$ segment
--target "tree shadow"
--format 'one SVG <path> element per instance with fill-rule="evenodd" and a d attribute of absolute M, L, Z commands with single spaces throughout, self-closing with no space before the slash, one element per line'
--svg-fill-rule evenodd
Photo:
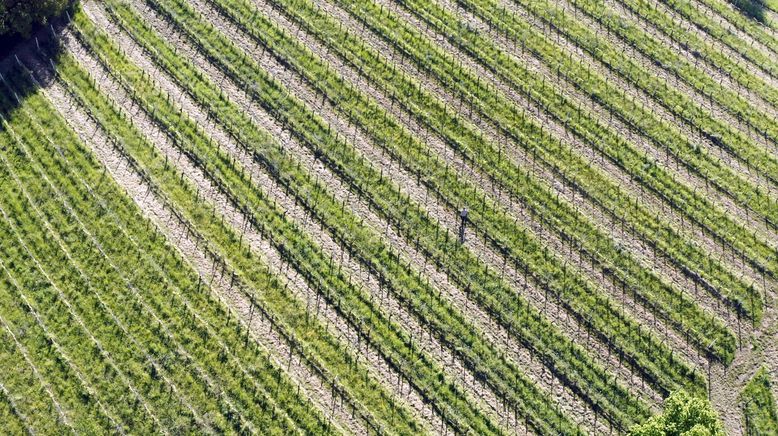
<path fill-rule="evenodd" d="M 52 19 L 46 25 L 37 25 L 28 38 L 17 35 L 0 37 L 0 74 L 2 78 L 0 82 L 0 115 L 7 120 L 29 94 L 36 92 L 39 87 L 47 87 L 55 78 L 55 69 L 64 48 L 62 41 L 62 35 L 68 24 L 70 15 L 73 11 L 72 7 L 61 17 Z M 0 124 L 0 131 L 4 127 Z"/>
<path fill-rule="evenodd" d="M 731 4 L 744 15 L 761 23 L 766 25 L 765 10 L 765 4 L 760 0 L 730 0 Z"/>

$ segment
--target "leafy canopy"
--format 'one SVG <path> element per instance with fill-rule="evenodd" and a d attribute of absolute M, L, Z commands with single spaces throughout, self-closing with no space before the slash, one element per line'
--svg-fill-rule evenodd
<path fill-rule="evenodd" d="M 724 436 L 724 432 L 717 414 L 706 399 L 692 396 L 684 391 L 675 392 L 666 400 L 663 413 L 655 416 L 644 423 L 633 427 L 629 433 L 633 436 Z"/>
<path fill-rule="evenodd" d="M 9 35 L 18 33 L 24 36 L 29 36 L 34 24 L 45 24 L 50 17 L 57 16 L 63 13 L 65 9 L 72 0 L 0 0 L 0 35 Z"/>
<path fill-rule="evenodd" d="M 754 376 L 740 395 L 741 405 L 744 415 L 746 426 L 746 431 L 748 435 L 766 435 L 778 433 L 778 408 L 775 400 L 772 394 L 772 385 L 767 370 L 763 366 Z"/>

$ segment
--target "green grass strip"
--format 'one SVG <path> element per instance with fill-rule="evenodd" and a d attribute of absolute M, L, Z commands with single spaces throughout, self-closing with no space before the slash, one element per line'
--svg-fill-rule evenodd
<path fill-rule="evenodd" d="M 761 95 L 774 104 L 778 92 L 762 79 L 748 70 L 749 66 L 759 68 L 773 79 L 778 78 L 778 62 L 762 51 L 754 47 L 727 29 L 721 24 L 705 14 L 685 0 L 669 0 L 665 3 L 669 9 L 676 12 L 693 24 L 712 39 L 728 47 L 752 64 L 745 67 L 740 65 L 739 60 L 730 58 L 712 47 L 709 43 L 692 31 L 687 31 L 666 13 L 658 10 L 655 4 L 642 0 L 634 0 L 623 4 L 627 6 L 643 20 L 650 22 L 668 36 L 691 49 L 692 54 L 717 66 L 724 73 L 736 80 L 743 86 Z"/>
<path fill-rule="evenodd" d="M 778 434 L 778 410 L 775 399 L 773 395 L 774 390 L 766 368 L 762 367 L 754 376 L 747 385 L 740 395 L 741 407 L 744 417 L 745 423 L 746 435 L 751 436 Z"/>
<path fill-rule="evenodd" d="M 748 4 L 748 0 L 735 0 L 731 3 L 727 1 L 719 0 L 698 0 L 712 10 L 715 14 L 713 20 L 721 19 L 722 18 L 732 24 L 735 28 L 761 43 L 773 53 L 778 55 L 778 41 L 773 34 L 778 30 L 778 23 L 773 20 L 767 21 L 767 25 L 774 30 L 768 31 L 763 24 L 744 13 L 737 6 L 733 7 L 733 4 Z M 778 12 L 778 2 L 774 0 L 761 0 L 757 1 L 753 1 L 756 7 L 765 7 L 774 12 Z M 693 3 L 688 7 L 697 8 Z"/>
<path fill-rule="evenodd" d="M 202 138 L 203 134 L 189 118 L 177 116 L 175 107 L 162 102 L 162 95 L 150 87 L 142 90 L 143 81 L 133 81 L 129 74 L 124 76 L 132 89 L 148 103 L 144 106 L 167 130 L 179 132 L 183 144 L 191 150 L 191 155 L 209 169 L 214 176 L 238 205 L 248 211 L 257 221 L 278 220 L 279 224 L 276 229 L 269 226 L 262 229 L 280 250 L 288 251 L 304 275 L 317 284 L 328 288 L 330 292 L 340 294 L 339 303 L 345 305 L 343 310 L 356 326 L 363 324 L 378 347 L 399 368 L 417 366 L 416 374 L 410 373 L 413 382 L 426 387 L 436 378 L 435 372 L 440 371 L 423 354 L 419 356 L 414 346 L 398 345 L 409 340 L 409 335 L 397 326 L 389 328 L 391 323 L 379 316 L 370 297 L 348 283 L 338 273 L 331 277 L 325 275 L 314 264 L 329 262 L 325 255 L 319 251 L 314 242 L 295 231 L 283 229 L 289 225 L 281 223 L 283 216 L 268 205 L 259 206 L 268 202 L 251 183 L 233 176 L 244 172 L 237 164 L 226 164 L 207 150 L 214 148 Z M 275 168 L 274 172 L 287 171 L 285 175 L 296 179 L 290 185 L 302 191 L 301 198 L 313 198 L 322 215 L 334 217 L 343 216 L 340 221 L 348 233 L 358 232 L 360 224 L 350 212 L 343 210 L 343 206 L 328 195 L 321 185 L 314 183 L 310 175 L 300 169 L 296 162 L 286 159 L 285 168 Z M 476 412 L 452 395 L 446 402 L 454 401 L 465 416 L 472 415 L 476 423 L 481 419 Z M 113 71 L 121 60 L 105 46 L 100 55 L 110 59 Z M 379 236 L 376 232 L 366 233 L 362 231 L 363 243 L 374 243 Z M 388 257 L 388 245 L 370 254 Z M 261 145 L 273 141 L 267 136 L 255 138 Z M 409 273 L 396 279 L 406 282 L 413 279 Z M 440 396 L 443 392 L 430 391 L 428 395 Z M 310 260 L 303 258 L 298 252 L 306 252 Z M 500 357 L 492 350 L 489 354 L 494 359 Z M 472 341 L 479 339 L 471 333 Z M 402 289 L 410 286 L 403 282 Z M 511 379 L 507 386 L 517 381 Z M 364 314 L 354 319 L 359 312 Z M 232 111 L 238 111 L 233 104 Z M 449 325 L 443 321 L 440 325 Z M 473 355 L 480 355 L 474 350 Z"/>
<path fill-rule="evenodd" d="M 723 148 L 759 170 L 774 183 L 778 183 L 778 161 L 773 154 L 752 143 L 747 136 L 714 117 L 710 112 L 667 82 L 661 80 L 618 51 L 608 41 L 596 38 L 594 32 L 568 14 L 544 0 L 525 0 L 531 10 L 569 36 L 584 49 L 608 65 L 610 69 L 641 88 L 669 110 L 699 129 L 701 133 Z M 632 47 L 709 99 L 716 102 L 737 119 L 746 123 L 774 143 L 778 138 L 778 123 L 747 101 L 736 92 L 722 85 L 689 60 L 675 52 L 663 42 L 652 37 L 641 28 L 640 24 L 625 20 L 617 13 L 607 7 L 602 0 L 583 0 L 576 3 L 579 9 L 623 40 Z M 736 81 L 740 81 L 745 86 L 759 79 L 742 70 L 738 71 L 728 71 Z M 763 94 L 770 104 L 775 104 L 774 93 Z"/>
<path fill-rule="evenodd" d="M 50 434 L 67 434 L 73 432 L 60 419 L 53 401 L 46 391 L 45 380 L 41 381 L 36 375 L 25 355 L 32 359 L 44 353 L 40 351 L 29 351 L 28 347 L 40 348 L 48 352 L 49 338 L 35 321 L 33 315 L 20 306 L 22 299 L 18 299 L 15 290 L 15 285 L 4 269 L 0 281 L 0 296 L 2 296 L 2 325 L 0 329 L 0 354 L 3 372 L 1 377 L 4 401 L 13 404 L 14 413 L 26 422 L 25 426 L 32 432 L 50 432 Z M 17 340 L 24 339 L 19 345 L 14 340 L 15 336 Z M 59 377 L 56 373 L 47 377 Z M 25 331 L 27 336 L 21 335 Z M 13 426 L 13 419 L 9 420 Z"/>
<path fill-rule="evenodd" d="M 774 275 L 778 274 L 775 249 L 740 224 L 730 218 L 725 212 L 701 195 L 697 194 L 688 187 L 673 180 L 671 176 L 654 162 L 625 142 L 601 141 L 613 133 L 603 127 L 598 132 L 603 139 L 593 136 L 588 143 L 593 144 L 627 172 L 631 174 L 674 208 L 688 216 L 697 223 L 718 242 L 729 245 L 738 252 L 743 254 L 756 269 Z M 466 6 L 504 32 L 512 39 L 525 40 L 528 47 L 533 53 L 553 67 L 568 74 L 574 73 L 582 79 L 596 80 L 597 76 L 552 47 L 549 43 L 541 41 L 536 33 L 529 25 L 513 15 L 507 13 L 491 0 L 468 0 Z M 754 190 L 751 200 L 762 204 L 762 207 L 774 210 L 776 206 L 764 191 Z M 610 57 L 606 64 L 617 62 L 628 62 L 621 55 L 613 51 L 608 51 Z M 658 84 L 651 93 L 658 92 L 668 85 Z M 740 304 L 750 305 L 746 294 L 741 297 L 747 299 Z M 622 91 L 621 101 L 628 101 Z M 601 93 L 608 91 L 604 88 L 599 88 Z M 602 190 L 602 185 L 596 185 L 598 189 Z M 588 31 L 578 27 L 583 33 Z M 757 210 L 757 205 L 752 205 L 753 209 Z M 762 305 L 758 301 L 754 305 Z"/>
<path fill-rule="evenodd" d="M 322 147 L 321 152 L 326 152 L 329 160 L 335 159 L 328 156 L 337 156 L 328 151 L 329 147 L 324 147 L 322 146 L 328 142 L 322 138 L 326 138 L 327 134 L 326 126 L 322 125 L 317 126 L 315 123 L 309 123 L 304 126 L 302 125 L 292 130 L 302 135 L 302 132 L 309 132 L 312 138 L 316 138 L 315 141 L 318 147 Z M 256 89 L 267 89 L 267 92 L 272 94 L 278 101 L 278 95 L 286 95 L 286 91 L 273 89 L 278 85 L 274 85 L 266 79 L 262 79 L 261 74 L 246 72 L 247 75 L 241 81 L 247 84 L 250 83 L 257 83 Z M 382 178 L 375 172 L 371 175 L 370 173 L 364 174 L 360 174 L 358 178 L 356 176 L 351 180 L 358 180 L 362 181 L 371 180 L 365 177 L 370 175 L 375 182 L 366 183 L 363 185 L 370 187 L 377 185 L 382 186 Z M 224 56 L 229 56 L 234 59 L 239 59 L 241 54 L 230 54 L 230 48 L 220 48 L 207 53 L 210 56 L 216 56 L 215 53 L 229 53 Z M 351 161 L 346 165 L 345 165 L 337 171 L 351 172 L 350 168 L 354 168 L 360 160 L 357 156 L 349 157 Z M 285 111 L 279 114 L 285 122 L 296 123 L 293 117 L 289 116 L 287 112 Z M 379 207 L 379 210 L 385 210 L 390 211 L 394 209 L 399 210 L 407 209 L 409 207 L 398 204 L 397 206 L 391 207 Z M 269 97 L 262 100 L 264 105 L 272 105 L 273 97 Z M 187 22 L 187 28 L 192 29 L 197 29 L 197 23 Z M 159 53 L 162 51 L 159 47 L 155 47 L 149 50 L 150 53 Z M 168 70 L 171 71 L 180 71 L 185 67 L 178 65 Z M 149 39 L 146 35 L 135 38 L 140 41 L 146 41 Z M 342 144 L 335 144 L 331 149 L 338 150 L 344 146 Z M 409 216 L 414 216 L 414 214 L 403 211 L 403 215 L 407 218 L 404 219 L 407 220 Z M 284 105 L 288 106 L 296 104 L 294 102 L 288 103 L 279 102 L 278 105 Z M 471 271 L 474 269 L 472 267 L 467 269 Z M 385 190 L 391 192 L 392 188 Z M 314 143 L 313 139 L 308 142 Z M 472 282 L 478 283 L 477 279 Z M 284 109 L 273 109 L 279 111 Z M 247 67 L 241 70 L 246 71 Z M 196 76 L 194 73 L 189 76 Z M 436 247 L 435 252 L 439 251 Z M 295 123 L 290 126 L 294 127 Z M 198 32 L 198 34 L 202 34 L 202 32 Z M 237 66 L 233 68 L 241 68 Z M 372 188 L 364 188 L 369 190 Z M 254 66 L 255 70 L 258 67 Z M 343 99 L 347 101 L 349 99 Z M 371 196 L 370 198 L 376 198 Z M 387 196 L 388 194 L 383 195 Z"/>
<path fill-rule="evenodd" d="M 160 377 L 171 381 L 179 390 L 173 397 L 191 403 L 199 417 L 207 413 L 213 413 L 212 429 L 225 428 L 229 425 L 221 417 L 216 401 L 220 399 L 207 391 L 192 363 L 181 365 L 170 365 L 163 369 L 157 360 L 164 356 L 185 361 L 161 330 L 155 319 L 140 309 L 130 293 L 122 290 L 129 284 L 110 267 L 106 265 L 100 252 L 91 246 L 91 242 L 72 217 L 66 217 L 62 205 L 45 199 L 58 198 L 46 189 L 39 174 L 34 173 L 28 157 L 24 156 L 25 163 L 20 163 L 14 170 L 31 199 L 23 198 L 4 207 L 13 218 L 10 223 L 44 267 L 52 282 L 69 300 L 74 310 L 83 320 L 90 332 L 114 358 L 118 365 L 131 374 L 130 378 L 142 384 L 162 383 Z M 184 417 L 188 414 L 179 402 L 178 407 L 172 406 L 156 412 L 174 421 L 178 415 Z M 165 386 L 157 392 L 158 407 L 163 407 L 163 397 L 170 397 L 169 387 Z M 25 221 L 20 221 L 24 210 L 29 210 Z M 120 327 L 117 320 L 122 320 L 125 330 Z M 47 222 L 51 224 L 52 230 L 48 229 Z M 63 251 L 68 249 L 68 257 Z M 157 363 L 152 369 L 152 361 Z"/>
<path fill-rule="evenodd" d="M 619 249 L 614 241 L 565 201 L 560 201 L 547 184 L 539 180 L 529 171 L 519 168 L 503 156 L 499 147 L 486 141 L 470 126 L 460 122 L 460 129 L 452 128 L 458 124 L 453 114 L 447 114 L 442 104 L 426 95 L 405 90 L 415 90 L 418 85 L 410 78 L 396 74 L 378 54 L 360 47 L 358 39 L 348 36 L 341 38 L 336 23 L 325 15 L 314 12 L 308 2 L 296 2 L 285 9 L 294 13 L 294 17 L 342 55 L 376 84 L 380 84 L 392 90 L 395 96 L 407 97 L 408 106 L 419 118 L 444 135 L 456 149 L 461 151 L 496 182 L 542 217 L 544 224 L 558 233 L 563 240 L 574 240 L 587 253 L 593 256 L 604 268 L 608 269 L 641 300 L 659 314 L 670 319 L 675 328 L 693 340 L 699 349 L 705 349 L 711 342 L 719 345 L 712 349 L 715 356 L 726 363 L 734 356 L 735 337 L 721 322 L 698 306 L 691 298 L 661 280 L 654 274 L 641 266 L 633 257 Z M 221 1 L 222 9 L 237 22 L 244 22 L 250 33 L 261 34 L 258 29 L 253 30 L 244 17 L 253 16 L 244 1 Z M 449 15 L 441 18 L 444 22 L 457 23 Z M 523 75 L 520 70 L 515 74 Z M 504 57 L 495 63 L 504 61 Z"/>
<path fill-rule="evenodd" d="M 6 387 L 5 379 L 13 375 L 13 371 L 10 366 L 14 360 L 11 357 L 4 354 L 0 354 L 6 360 L 2 361 L 8 365 L 4 370 L 4 377 L 0 378 L 0 420 L 3 424 L 4 431 L 8 432 L 8 434 L 18 434 L 31 433 L 32 429 L 28 423 L 27 418 L 18 407 L 17 404 Z M 0 336 L 4 342 L 13 343 L 12 339 L 7 332 L 3 331 Z M 6 284 L 0 284 L 0 292 L 2 289 Z M 15 352 L 17 359 L 19 354 Z"/>

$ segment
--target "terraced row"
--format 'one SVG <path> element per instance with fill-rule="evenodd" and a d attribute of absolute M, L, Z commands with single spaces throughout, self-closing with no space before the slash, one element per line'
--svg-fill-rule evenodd
<path fill-rule="evenodd" d="M 92 88 L 90 77 L 71 59 L 63 59 L 59 66 L 60 75 L 68 87 L 106 131 L 122 148 L 135 167 L 155 190 L 188 226 L 192 234 L 211 257 L 218 258 L 225 269 L 232 274 L 232 281 L 273 320 L 274 327 L 282 331 L 289 340 L 298 343 L 298 350 L 318 368 L 352 403 L 355 409 L 377 432 L 381 429 L 420 428 L 407 409 L 396 401 L 365 368 L 343 342 L 333 336 L 311 313 L 314 308 L 307 307 L 286 291 L 286 285 L 273 277 L 265 266 L 241 239 L 241 235 L 220 220 L 211 204 L 202 204 L 194 187 L 154 149 L 111 102 Z M 174 116 L 182 116 L 177 111 Z M 88 24 L 85 18 L 82 24 Z"/>
<path fill-rule="evenodd" d="M 764 435 L 774 433 L 778 430 L 778 410 L 772 389 L 772 382 L 766 368 L 761 368 L 750 380 L 739 397 L 742 402 L 741 406 L 745 421 L 745 434 L 750 435 Z"/>
<path fill-rule="evenodd" d="M 692 192 L 689 188 L 672 182 L 664 169 L 658 168 L 653 161 L 630 147 L 622 139 L 620 148 L 603 147 L 599 137 L 591 135 L 588 141 L 595 149 L 599 149 L 625 171 L 645 184 L 666 202 L 689 217 L 717 240 L 732 247 L 746 256 L 759 271 L 774 269 L 770 246 L 758 238 L 706 199 Z M 604 85 L 605 81 L 590 71 L 583 65 L 569 58 L 566 54 L 556 52 L 548 43 L 541 45 L 537 32 L 517 17 L 489 2 L 485 1 L 477 3 L 468 3 L 464 6 L 506 34 L 511 40 L 533 43 L 529 48 L 560 73 L 575 72 L 579 80 L 592 81 L 600 86 L 590 88 L 596 101 L 610 101 L 613 107 L 631 105 L 635 111 L 651 118 L 646 109 L 640 110 L 634 100 L 630 103 L 623 90 L 615 90 Z M 727 193 L 754 210 L 763 210 L 762 216 L 769 218 L 770 214 L 765 207 L 774 209 L 773 202 L 766 193 L 735 180 L 728 184 L 718 185 Z M 701 157 L 701 149 L 688 142 L 666 142 L 667 133 L 659 129 L 654 129 L 660 139 L 660 149 L 666 149 L 677 154 L 682 151 L 681 162 L 704 163 Z M 627 62 L 619 53 L 613 53 L 606 65 L 616 62 Z M 570 32 L 576 29 L 589 35 L 588 30 L 572 23 L 565 31 Z M 612 137 L 613 133 L 601 127 L 597 132 L 607 138 Z M 727 173 L 726 169 L 717 169 L 708 164 L 706 171 L 714 171 L 718 174 Z M 751 242 L 739 244 L 734 234 L 739 234 Z M 576 40 L 590 40 L 594 35 L 576 37 Z M 630 116 L 625 118 L 630 125 L 636 118 Z M 668 88 L 665 84 L 659 83 L 655 89 Z M 702 209 L 709 211 L 707 215 L 699 214 Z M 646 131 L 645 123 L 637 131 Z M 690 204 L 699 204 L 696 208 L 686 207 Z M 715 185 L 720 175 L 712 179 Z M 573 106 L 570 110 L 574 114 L 576 110 Z M 675 184 L 675 190 L 667 189 Z M 624 110 L 624 115 L 631 112 Z M 560 119 L 572 118 L 568 116 Z"/>
<path fill-rule="evenodd" d="M 197 29 L 196 25 L 191 22 L 187 22 L 187 28 L 192 29 Z M 255 80 L 247 81 L 249 80 L 242 80 L 243 83 L 262 83 Z M 222 49 L 217 52 L 220 53 L 229 53 L 229 51 L 225 49 Z M 240 55 L 233 55 L 232 58 L 235 59 L 240 59 Z M 275 94 L 278 95 L 286 95 L 282 91 Z M 215 56 L 214 51 L 210 53 L 210 56 Z M 150 53 L 156 52 L 159 50 L 150 50 Z M 255 88 L 262 89 L 266 89 L 263 87 L 259 87 L 259 86 Z M 202 34 L 202 32 L 196 32 L 196 34 Z M 141 40 L 146 40 L 149 38 L 142 38 Z M 311 129 L 310 128 L 305 130 L 307 131 Z M 358 179 L 363 181 L 363 178 Z M 269 102 L 264 104 L 270 104 Z M 355 166 L 352 163 L 351 166 Z M 296 131 L 298 129 L 293 129 Z M 191 33 L 195 33 L 194 31 Z M 407 215 L 405 218 L 407 219 Z"/>
<path fill-rule="evenodd" d="M 740 20 L 719 0 L 674 0 L 660 7 L 638 0 L 574 0 L 325 0 L 104 0 L 76 7 L 63 31 L 4 63 L 0 88 L 0 420 L 3 428 L 26 433 L 181 432 L 311 434 L 515 433 L 550 434 L 621 433 L 651 416 L 666 395 L 681 388 L 731 405 L 740 388 L 718 374 L 743 363 L 741 317 L 758 338 L 773 319 L 770 301 L 778 274 L 778 255 L 772 239 L 778 232 L 778 159 L 771 155 L 778 138 L 773 31 Z M 760 429 L 775 420 L 741 404 Z M 764 400 L 764 382 L 748 385 L 755 404 Z M 454 235 L 461 208 L 468 237 Z M 640 56 L 625 60 L 623 49 Z"/>
<path fill-rule="evenodd" d="M 759 23 L 753 21 L 751 17 L 743 16 L 740 10 L 736 10 L 731 4 L 721 0 L 698 0 L 707 10 L 701 13 L 711 20 L 722 20 L 727 22 L 731 26 L 756 41 L 757 41 L 772 53 L 778 53 L 778 42 L 775 37 L 775 29 L 778 29 L 778 24 L 773 20 L 768 22 L 769 29 L 767 29 Z M 759 4 L 774 12 L 778 11 L 778 5 L 772 0 L 765 0 Z M 693 3 L 690 7 L 696 9 L 699 14 L 701 8 Z M 685 9 L 690 9 L 689 5 Z"/>
<path fill-rule="evenodd" d="M 727 30 L 719 23 L 711 19 L 694 7 L 688 1 L 677 0 L 666 3 L 670 10 L 674 11 L 704 33 L 703 35 L 721 43 L 749 62 L 742 66 L 738 59 L 727 58 L 714 51 L 712 46 L 690 30 L 686 30 L 664 12 L 644 1 L 639 1 L 624 3 L 632 10 L 641 17 L 684 46 L 697 51 L 701 59 L 715 65 L 747 89 L 752 89 L 762 96 L 774 95 L 776 91 L 765 81 L 758 77 L 749 76 L 751 68 L 761 69 L 773 79 L 778 78 L 778 64 L 775 60 L 742 39 Z M 773 97 L 767 97 L 771 102 Z"/>
<path fill-rule="evenodd" d="M 760 111 L 738 93 L 717 82 L 700 68 L 674 51 L 664 43 L 651 36 L 634 22 L 626 21 L 600 2 L 591 0 L 584 2 L 575 2 L 579 9 L 658 65 L 686 83 L 706 98 L 716 102 L 740 121 L 745 122 L 771 141 L 776 141 L 776 122 L 767 115 Z M 762 171 L 775 183 L 776 160 L 769 154 L 750 145 L 748 139 L 731 127 L 717 120 L 700 107 L 694 105 L 688 96 L 684 96 L 667 84 L 661 84 L 639 68 L 630 67 L 628 62 L 616 62 L 615 56 L 611 56 L 608 63 L 615 71 L 633 81 L 659 101 L 672 112 L 698 128 L 718 146 L 727 147 L 729 151 Z M 614 51 L 606 42 L 592 43 L 591 39 L 584 39 L 586 34 L 592 37 L 591 30 L 586 31 L 580 23 L 556 10 L 545 14 L 543 18 L 568 35 L 596 57 Z M 761 81 L 744 69 L 728 64 L 727 74 L 744 86 L 758 92 L 768 103 L 775 104 L 775 90 L 765 86 L 757 88 Z M 701 56 L 710 54 L 704 47 L 695 45 L 700 50 Z M 759 156 L 767 157 L 765 162 L 755 160 Z M 716 59 L 721 64 L 723 56 Z M 678 36 L 686 33 L 680 30 Z"/>
<path fill-rule="evenodd" d="M 397 274 L 390 275 L 382 271 L 381 276 L 384 277 L 386 281 L 387 279 L 387 285 L 391 286 L 395 288 L 397 292 L 403 288 L 391 282 L 397 279 L 392 277 Z M 379 265 L 382 268 L 392 267 L 392 261 L 388 260 L 382 260 L 382 262 L 384 266 L 381 266 L 381 263 L 376 263 L 374 260 L 372 263 L 372 268 L 377 269 Z M 341 230 L 341 234 L 346 235 L 348 235 L 353 238 L 354 237 L 350 235 L 354 235 L 359 236 L 360 232 L 358 227 L 352 227 L 350 231 L 351 232 L 342 232 Z M 305 186 L 306 182 L 302 181 L 300 181 L 294 185 L 289 185 L 289 190 L 294 190 L 297 185 Z M 246 143 L 262 143 L 263 141 L 258 138 L 256 138 L 256 139 L 252 141 Z M 411 286 L 411 290 L 419 286 L 423 286 L 420 281 L 421 280 L 418 280 L 418 284 L 414 286 Z M 448 322 L 449 327 L 450 326 L 456 326 L 457 322 L 455 322 L 452 320 Z M 434 296 L 433 292 L 427 288 L 427 290 L 425 293 L 429 295 Z M 291 166 L 295 164 L 287 159 L 287 165 Z M 145 41 L 148 41 L 149 39 L 150 38 L 146 37 L 142 39 Z M 181 67 L 178 68 L 170 71 L 179 71 Z M 203 100 L 201 95 L 200 100 L 200 101 L 204 101 L 208 102 L 209 100 Z M 387 247 L 385 247 L 380 250 L 384 250 L 389 251 Z M 365 254 L 361 254 L 362 258 L 367 258 Z M 321 203 L 321 197 L 318 197 L 319 199 L 318 203 Z M 333 222 L 331 217 L 330 220 L 330 224 L 328 225 L 332 225 L 332 221 Z M 407 294 L 402 298 L 408 298 L 408 294 Z M 279 171 L 276 166 L 274 170 L 275 171 Z M 355 244 L 356 246 L 355 242 L 351 242 L 348 244 Z M 453 336 L 448 336 L 449 340 Z M 472 357 L 469 357 L 470 361 L 472 361 Z M 318 198 L 313 196 L 309 198 Z M 310 184 L 310 180 L 306 183 Z M 220 107 L 217 105 L 213 106 L 216 107 Z M 223 114 L 223 112 L 221 116 L 225 116 Z M 418 311 L 420 309 L 414 309 Z M 243 130 L 246 131 L 245 127 Z M 461 321 L 460 321 L 457 323 L 461 323 Z M 303 199 L 306 197 L 302 197 Z M 438 324 L 439 326 L 442 324 Z M 278 151 L 275 152 L 278 153 Z M 399 276 L 402 277 L 402 275 Z M 180 58 L 179 61 L 180 63 Z M 218 117 L 218 112 L 217 115 Z"/>
<path fill-rule="evenodd" d="M 228 186 L 231 188 L 225 188 L 225 193 L 228 189 L 233 190 L 238 192 L 232 195 L 235 201 L 241 201 L 240 205 L 247 204 L 251 204 L 251 208 L 254 210 L 249 209 L 245 206 L 240 206 L 249 212 L 249 216 L 254 217 L 256 226 L 260 225 L 256 218 L 257 216 L 261 216 L 265 217 L 264 221 L 267 221 L 266 216 L 272 216 L 269 211 L 261 211 L 257 209 L 257 205 L 261 205 L 260 199 L 257 197 L 257 193 L 253 193 L 248 189 L 254 189 L 250 184 L 249 180 L 244 180 L 240 185 L 235 181 L 233 179 L 229 185 L 225 183 L 220 183 L 221 186 Z M 389 331 L 389 333 L 385 333 L 381 331 L 380 326 L 382 324 L 378 324 L 379 328 L 375 327 L 378 322 L 381 322 L 381 319 L 376 320 L 373 317 L 373 321 L 367 321 L 367 320 L 376 315 L 366 315 L 360 317 L 365 321 L 356 322 L 356 315 L 350 311 L 355 309 L 353 308 L 348 308 L 350 313 L 344 315 L 349 319 L 356 325 L 360 325 L 363 323 L 367 323 L 370 328 L 369 333 L 371 336 L 367 338 L 369 341 L 374 342 L 383 338 L 378 335 L 395 334 L 394 331 L 402 333 L 402 330 L 399 328 L 395 328 L 397 326 L 392 326 L 393 328 L 385 329 L 385 331 Z M 291 249 L 295 247 L 295 245 L 291 245 L 295 242 L 289 240 L 289 236 L 286 236 L 286 241 L 283 240 L 284 234 L 274 234 L 272 240 L 281 248 L 288 252 L 290 256 L 296 255 L 294 250 Z M 333 267 L 331 258 L 330 260 L 324 259 L 321 264 L 330 264 L 325 270 L 320 269 L 322 268 L 315 269 L 309 266 L 305 268 L 307 268 L 306 274 L 309 277 L 316 275 L 324 275 L 328 272 L 334 272 L 334 270 L 330 271 Z M 182 136 L 186 138 L 192 142 L 188 142 L 188 144 L 194 144 L 204 148 L 208 146 L 207 144 L 203 144 L 203 140 L 198 136 L 191 133 L 182 133 Z M 391 355 L 385 344 L 378 348 L 382 349 L 384 354 L 396 362 L 396 359 L 400 359 L 402 355 Z M 365 305 L 368 307 L 373 304 L 372 300 L 364 296 L 360 297 L 358 293 L 356 297 L 362 298 L 363 302 L 360 303 L 358 299 L 355 303 Z M 420 353 L 410 344 L 408 342 L 407 335 L 405 341 L 407 345 L 404 345 L 409 348 L 409 353 L 413 353 L 417 359 L 418 359 Z M 432 364 L 424 361 L 424 360 L 416 360 L 414 368 L 420 368 L 417 370 L 423 371 L 424 365 L 430 365 Z M 190 124 L 189 123 L 188 129 L 184 130 L 176 130 L 182 132 L 190 132 L 197 133 L 198 129 Z M 318 281 L 322 281 L 325 286 L 328 285 L 332 287 L 337 290 L 338 288 L 326 282 L 331 279 L 315 277 Z M 187 127 L 186 121 L 181 116 L 181 120 L 175 120 L 176 123 L 185 123 L 180 125 L 172 124 L 172 126 L 179 127 Z M 208 166 L 217 164 L 208 158 L 207 155 L 203 155 L 203 160 Z M 160 104 L 156 106 L 156 113 L 158 114 L 162 113 L 162 108 L 166 106 L 164 104 Z M 478 422 L 477 419 L 473 419 L 469 424 L 463 424 L 463 421 L 459 421 L 457 425 L 472 425 Z M 308 186 L 311 188 L 317 188 L 320 192 L 321 188 L 316 187 L 309 178 L 308 180 Z M 342 300 L 338 300 L 338 305 L 344 305 L 350 302 L 345 298 Z M 315 246 L 312 241 L 304 240 L 305 246 L 310 247 Z M 431 392 L 427 394 L 428 396 L 434 394 L 438 394 L 433 389 L 435 387 L 427 387 Z M 122 71 L 121 67 L 117 69 L 118 65 L 116 63 L 112 63 L 114 71 Z M 417 383 L 419 375 L 414 375 L 411 379 L 412 382 Z M 335 276 L 345 282 L 346 278 L 336 273 Z M 240 197 L 247 196 L 250 201 L 244 200 Z M 282 216 L 281 212 L 273 212 L 280 217 Z M 173 122 L 170 120 L 161 120 L 160 118 L 160 122 Z M 344 283 L 340 285 L 342 287 L 351 286 Z M 233 106 L 229 109 L 235 111 L 238 109 Z M 354 289 L 349 292 L 357 293 L 358 289 Z M 403 367 L 401 371 L 407 371 L 407 367 Z M 158 95 L 156 100 L 161 102 L 162 101 Z M 233 171 L 228 169 L 223 170 L 224 172 Z M 152 94 L 144 94 L 147 98 Z M 365 327 L 360 327 L 360 329 L 367 330 Z M 114 58 L 112 62 L 116 62 L 116 58 Z M 245 189 L 242 193 L 239 189 Z M 137 91 L 140 89 L 136 87 L 135 90 Z M 301 264 L 298 260 L 298 265 Z M 421 354 L 423 359 L 424 354 Z M 317 198 L 314 196 L 310 198 Z M 422 371 L 421 376 L 424 375 Z M 316 191 L 312 194 L 315 195 Z M 243 185 L 246 188 L 242 188 Z M 279 244 L 279 240 L 282 241 Z M 343 311 L 346 312 L 345 308 Z M 148 108 L 150 106 L 145 106 Z M 400 368 L 397 364 L 396 366 Z M 345 295 L 348 297 L 348 294 Z M 238 174 L 237 172 L 234 174 Z M 304 264 L 301 266 L 305 266 Z M 377 344 L 381 345 L 380 343 Z"/>

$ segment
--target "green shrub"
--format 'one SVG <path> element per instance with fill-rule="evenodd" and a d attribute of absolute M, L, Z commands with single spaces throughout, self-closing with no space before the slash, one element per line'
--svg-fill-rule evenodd
<path fill-rule="evenodd" d="M 778 409 L 774 398 L 771 392 L 771 382 L 765 368 L 761 368 L 754 376 L 740 395 L 741 405 L 745 420 L 747 435 L 763 435 L 776 434 L 778 431 Z"/>
<path fill-rule="evenodd" d="M 635 426 L 630 430 L 630 435 L 635 436 L 717 436 L 725 434 L 717 414 L 706 399 L 689 395 L 684 391 L 678 391 L 667 398 L 663 413 L 653 417 L 643 424 Z"/>
<path fill-rule="evenodd" d="M 62 14 L 71 2 L 71 0 L 0 0 L 0 35 L 13 34 L 20 34 L 28 37 L 32 29 L 35 24 L 43 24 L 47 23 L 49 18 Z"/>

